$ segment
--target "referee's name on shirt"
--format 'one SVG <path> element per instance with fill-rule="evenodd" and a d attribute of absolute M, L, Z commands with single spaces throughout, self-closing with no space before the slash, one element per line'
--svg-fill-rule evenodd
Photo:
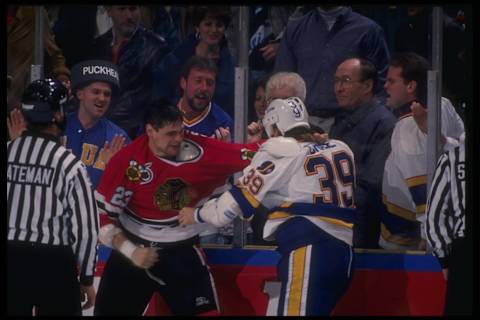
<path fill-rule="evenodd" d="M 37 165 L 33 165 L 17 164 L 9 162 L 7 168 L 7 181 L 15 183 L 28 184 L 43 186 L 50 186 L 53 178 L 54 169 L 50 167 L 41 166 Z"/>

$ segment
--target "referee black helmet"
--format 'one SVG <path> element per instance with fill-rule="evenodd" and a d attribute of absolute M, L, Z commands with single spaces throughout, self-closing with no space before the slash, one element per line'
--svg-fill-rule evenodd
<path fill-rule="evenodd" d="M 46 79 L 36 80 L 29 84 L 25 90 L 22 99 L 22 110 L 25 117 L 30 123 L 37 124 L 42 124 L 55 123 L 54 113 L 59 111 L 63 113 L 63 107 L 67 100 L 68 92 L 66 88 L 57 80 L 48 78 Z"/>

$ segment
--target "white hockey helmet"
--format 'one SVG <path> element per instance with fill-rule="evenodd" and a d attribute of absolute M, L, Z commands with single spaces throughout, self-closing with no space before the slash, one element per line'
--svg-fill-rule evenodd
<path fill-rule="evenodd" d="M 274 123 L 275 124 L 283 136 L 286 132 L 296 127 L 301 127 L 310 128 L 308 121 L 308 114 L 305 106 L 301 99 L 297 97 L 292 97 L 284 99 L 275 99 L 267 107 L 262 123 L 269 137 L 271 137 Z"/>

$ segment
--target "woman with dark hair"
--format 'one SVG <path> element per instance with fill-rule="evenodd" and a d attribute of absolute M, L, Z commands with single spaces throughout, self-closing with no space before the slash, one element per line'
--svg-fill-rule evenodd
<path fill-rule="evenodd" d="M 160 66 L 155 72 L 154 81 L 154 98 L 167 98 L 172 104 L 176 104 L 181 96 L 179 83 L 180 79 L 180 71 L 183 65 L 190 57 L 194 55 L 206 57 L 215 61 L 218 68 L 218 73 L 216 81 L 216 89 L 214 94 L 213 101 L 217 104 L 231 116 L 233 117 L 234 111 L 233 101 L 234 91 L 234 62 L 227 45 L 227 40 L 225 35 L 225 31 L 229 24 L 231 19 L 230 7 L 226 6 L 201 6 L 193 8 L 192 17 L 192 22 L 195 28 L 195 32 L 191 33 L 182 43 L 165 57 Z"/>

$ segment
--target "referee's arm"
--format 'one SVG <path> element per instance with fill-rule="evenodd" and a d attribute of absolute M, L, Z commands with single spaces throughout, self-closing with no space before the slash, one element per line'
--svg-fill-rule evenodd
<path fill-rule="evenodd" d="M 98 220 L 98 214 L 94 196 L 93 188 L 88 177 L 85 167 L 81 164 L 78 168 L 75 175 L 68 199 L 70 208 L 72 209 L 71 224 L 72 222 L 72 237 L 74 241 L 72 247 L 78 262 L 80 269 L 80 284 L 87 286 L 92 285 L 95 269 L 97 257 L 97 245 L 99 225 Z"/>
<path fill-rule="evenodd" d="M 438 259 L 441 266 L 444 269 L 448 267 L 448 247 L 453 239 L 452 231 L 448 219 L 448 213 L 451 208 L 450 161 L 448 153 L 444 153 L 439 159 L 437 165 L 434 175 L 427 203 L 426 214 L 426 229 L 427 241 L 432 248 L 435 255 Z"/>

